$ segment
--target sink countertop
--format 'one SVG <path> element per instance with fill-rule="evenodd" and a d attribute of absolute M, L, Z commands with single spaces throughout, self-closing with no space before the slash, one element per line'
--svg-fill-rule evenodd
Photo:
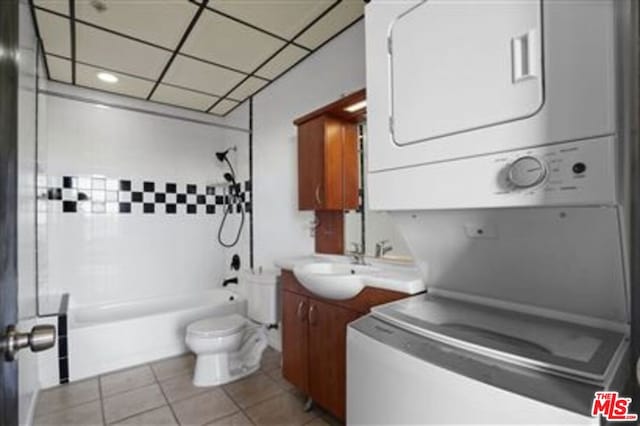
<path fill-rule="evenodd" d="M 379 270 L 372 272 L 368 272 L 363 274 L 366 286 L 400 292 L 410 294 L 416 294 L 426 290 L 426 284 L 423 279 L 420 271 L 414 264 L 407 264 L 387 262 L 383 259 L 365 258 L 366 265 L 379 268 Z M 313 263 L 324 262 L 331 262 L 348 264 L 352 263 L 349 256 L 314 254 L 306 256 L 280 259 L 275 261 L 275 265 L 279 268 L 293 271 L 296 266 Z"/>

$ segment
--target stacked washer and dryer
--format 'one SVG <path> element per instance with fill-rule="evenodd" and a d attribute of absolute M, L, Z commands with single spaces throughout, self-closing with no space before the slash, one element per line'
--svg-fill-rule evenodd
<path fill-rule="evenodd" d="M 428 293 L 375 308 L 371 314 L 349 325 L 347 343 L 347 420 L 349 424 L 530 423 L 599 423 L 601 419 L 590 415 L 595 392 L 607 390 L 625 393 L 630 380 L 630 281 L 629 274 L 631 170 L 637 71 L 636 4 L 627 0 L 557 1 L 546 0 L 478 1 L 437 0 L 392 2 L 374 0 L 366 6 L 368 189 L 369 202 L 372 209 L 390 211 L 427 282 Z"/>

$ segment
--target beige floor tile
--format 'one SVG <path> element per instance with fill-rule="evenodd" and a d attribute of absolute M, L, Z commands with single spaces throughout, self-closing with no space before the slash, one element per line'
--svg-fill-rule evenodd
<path fill-rule="evenodd" d="M 280 352 L 276 350 L 271 347 L 267 347 L 263 353 L 263 359 L 267 359 L 271 360 L 273 359 L 277 359 L 279 360 L 281 356 L 281 352 Z"/>
<path fill-rule="evenodd" d="M 304 403 L 299 399 L 289 393 L 284 393 L 247 409 L 246 413 L 253 422 L 257 425 L 302 425 L 313 419 L 317 415 L 313 412 L 304 412 Z"/>
<path fill-rule="evenodd" d="M 251 426 L 254 424 L 241 412 L 236 413 L 236 414 L 219 419 L 211 423 L 208 423 L 207 426 Z"/>
<path fill-rule="evenodd" d="M 171 404 L 176 415 L 181 425 L 202 425 L 206 423 L 229 415 L 239 411 L 238 407 L 232 401 L 220 388 L 216 388 L 205 393 L 177 402 Z"/>
<path fill-rule="evenodd" d="M 168 426 L 168 425 L 175 426 L 178 424 L 169 406 L 164 406 L 159 408 L 128 418 L 120 422 L 112 424 L 115 425 L 123 425 Z"/>
<path fill-rule="evenodd" d="M 306 423 L 305 422 L 305 426 L 332 426 L 327 421 L 320 417 L 317 417 Z"/>
<path fill-rule="evenodd" d="M 86 426 L 103 425 L 103 421 L 100 400 L 90 402 L 64 409 L 60 411 L 35 419 L 34 426 L 64 426 L 79 425 Z"/>
<path fill-rule="evenodd" d="M 159 407 L 167 403 L 158 385 L 154 384 L 145 387 L 118 394 L 105 398 L 103 402 L 106 421 L 110 423 Z"/>
<path fill-rule="evenodd" d="M 278 367 L 278 368 L 263 372 L 275 381 L 279 385 L 285 390 L 288 391 L 295 387 L 283 377 L 282 373 L 282 369 Z"/>
<path fill-rule="evenodd" d="M 197 387 L 193 385 L 193 380 L 192 375 L 183 375 L 168 379 L 160 383 L 160 384 L 165 395 L 169 402 L 173 402 L 188 398 L 190 397 L 207 391 L 213 389 L 213 387 Z"/>
<path fill-rule="evenodd" d="M 40 417 L 58 411 L 82 404 L 91 401 L 100 399 L 97 379 L 91 379 L 58 386 L 54 388 L 48 389 L 43 391 L 39 394 L 36 408 L 35 417 Z"/>
<path fill-rule="evenodd" d="M 272 379 L 262 373 L 256 373 L 246 378 L 223 386 L 234 401 L 243 408 L 249 407 L 276 395 L 283 392 L 283 389 Z"/>
<path fill-rule="evenodd" d="M 191 354 L 187 354 L 155 362 L 151 364 L 153 370 L 158 380 L 162 381 L 169 378 L 181 375 L 192 374 L 195 363 L 195 357 Z"/>
<path fill-rule="evenodd" d="M 105 397 L 151 384 L 155 382 L 155 378 L 149 366 L 145 365 L 136 367 L 108 374 L 104 375 L 100 377 L 100 384 L 103 397 Z"/>
<path fill-rule="evenodd" d="M 263 352 L 261 360 L 261 370 L 266 371 L 273 370 L 277 368 L 281 368 L 281 353 L 269 348 Z"/>

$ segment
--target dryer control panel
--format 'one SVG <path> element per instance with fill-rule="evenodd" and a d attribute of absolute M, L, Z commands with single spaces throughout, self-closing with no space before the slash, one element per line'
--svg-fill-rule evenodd
<path fill-rule="evenodd" d="M 421 165 L 409 168 L 370 173 L 370 201 L 373 209 L 402 210 L 445 209 L 560 205 L 616 205 L 615 146 L 615 137 L 606 137 L 544 146 L 489 155 Z M 385 177 L 385 173 L 393 173 L 394 180 Z M 398 190 L 398 182 L 402 182 L 402 190 Z"/>

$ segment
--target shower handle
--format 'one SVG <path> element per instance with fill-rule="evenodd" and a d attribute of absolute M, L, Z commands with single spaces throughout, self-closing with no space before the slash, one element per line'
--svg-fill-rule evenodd
<path fill-rule="evenodd" d="M 54 346 L 56 339 L 56 333 L 55 326 L 51 325 L 37 325 L 32 328 L 30 332 L 26 333 L 17 332 L 15 326 L 11 325 L 7 327 L 4 335 L 0 339 L 0 352 L 4 353 L 4 357 L 6 361 L 14 361 L 19 350 L 29 347 L 32 352 L 39 352 L 50 348 Z"/>

